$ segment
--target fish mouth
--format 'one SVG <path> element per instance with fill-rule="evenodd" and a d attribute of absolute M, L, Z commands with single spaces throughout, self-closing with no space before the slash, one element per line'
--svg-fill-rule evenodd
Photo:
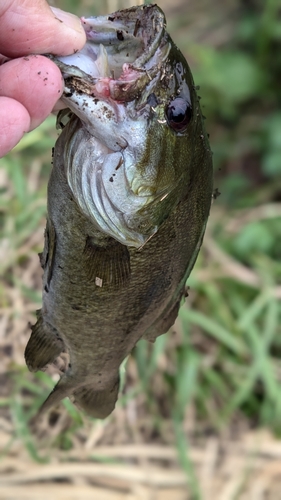
<path fill-rule="evenodd" d="M 164 61 L 168 55 L 170 47 L 165 38 L 166 19 L 161 9 L 155 5 L 135 7 L 116 12 L 107 16 L 103 16 L 86 18 L 82 17 L 81 21 L 86 33 L 87 41 L 82 50 L 70 56 L 52 58 L 62 71 L 65 81 L 64 98 L 70 96 L 73 90 L 105 98 L 109 98 L 121 102 L 128 102 L 135 99 L 155 77 Z"/>

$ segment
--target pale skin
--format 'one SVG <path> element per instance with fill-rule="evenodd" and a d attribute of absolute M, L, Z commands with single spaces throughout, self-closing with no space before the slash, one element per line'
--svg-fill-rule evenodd
<path fill-rule="evenodd" d="M 45 0 L 0 0 L 0 122 L 1 126 L 0 139 L 0 157 L 4 156 L 20 141 L 24 134 L 32 130 L 42 123 L 54 108 L 60 108 L 58 101 L 63 91 L 63 83 L 61 73 L 55 64 L 41 54 L 51 53 L 58 55 L 66 55 L 71 54 L 82 48 L 86 41 L 84 31 L 78 17 L 57 9 L 51 9 Z"/>

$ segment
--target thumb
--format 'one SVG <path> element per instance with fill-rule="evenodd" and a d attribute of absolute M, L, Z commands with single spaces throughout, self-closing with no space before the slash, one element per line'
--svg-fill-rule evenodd
<path fill-rule="evenodd" d="M 11 57 L 17 57 L 30 54 L 39 54 L 50 53 L 60 55 L 66 55 L 71 54 L 82 48 L 86 41 L 86 37 L 79 18 L 71 14 L 55 8 L 51 8 L 45 0 L 0 0 L 0 52 L 6 56 Z"/>

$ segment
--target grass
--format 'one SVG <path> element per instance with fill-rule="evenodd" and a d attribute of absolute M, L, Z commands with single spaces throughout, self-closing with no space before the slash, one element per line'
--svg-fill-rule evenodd
<path fill-rule="evenodd" d="M 204 438 L 207 432 L 221 432 L 238 421 L 247 422 L 247 426 L 266 426 L 280 436 L 281 408 L 280 380 L 281 328 L 281 215 L 280 114 L 278 107 L 277 81 L 280 76 L 279 53 L 272 59 L 271 54 L 280 37 L 276 14 L 277 2 L 270 1 L 261 6 L 255 2 L 245 11 L 238 11 L 233 21 L 233 39 L 217 47 L 195 43 L 184 48 L 188 58 L 196 59 L 194 70 L 196 82 L 201 84 L 202 100 L 205 104 L 216 170 L 216 182 L 223 194 L 214 203 L 203 247 L 195 267 L 188 281 L 190 292 L 172 332 L 159 338 L 153 346 L 141 340 L 126 365 L 127 376 L 122 375 L 123 395 L 118 400 L 117 417 L 134 411 L 139 421 L 138 431 L 144 442 L 175 443 L 183 470 L 187 473 L 194 499 L 200 499 L 200 490 L 189 452 L 188 422 L 193 421 L 192 432 Z M 0 309 L 3 325 L 0 343 L 4 356 L 3 374 L 8 390 L 0 393 L 0 413 L 12 419 L 13 431 L 2 453 L 7 455 L 15 440 L 20 440 L 33 459 L 40 462 L 48 460 L 54 450 L 70 451 L 75 449 L 80 436 L 91 429 L 98 433 L 106 428 L 108 432 L 105 442 L 116 439 L 111 429 L 119 428 L 114 414 L 105 424 L 88 420 L 81 416 L 69 401 L 65 401 L 63 414 L 53 414 L 54 424 L 45 422 L 44 432 L 40 426 L 35 438 L 29 423 L 47 393 L 54 384 L 54 372 L 31 375 L 23 365 L 23 349 L 29 335 L 27 323 L 34 320 L 33 312 L 40 306 L 40 272 L 36 254 L 42 250 L 46 200 L 46 184 L 50 169 L 51 149 L 57 135 L 51 118 L 29 135 L 6 157 L 0 160 L 1 191 L 0 196 Z M 136 428 L 129 423 L 127 439 L 135 435 Z M 60 2 L 62 8 L 71 8 L 71 3 Z M 260 25 L 259 38 L 254 34 Z"/>

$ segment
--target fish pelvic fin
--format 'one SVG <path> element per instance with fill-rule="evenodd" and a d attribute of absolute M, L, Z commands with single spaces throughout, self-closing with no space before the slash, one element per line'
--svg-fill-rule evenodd
<path fill-rule="evenodd" d="M 35 325 L 31 326 L 31 335 L 26 347 L 24 355 L 29 370 L 33 372 L 40 370 L 48 364 L 53 362 L 60 354 L 64 349 L 64 344 L 56 329 L 44 321 L 41 309 L 37 313 L 37 321 Z"/>
<path fill-rule="evenodd" d="M 124 285 L 128 280 L 130 276 L 130 256 L 128 248 L 112 238 L 107 238 L 107 244 L 102 246 L 99 245 L 94 242 L 94 238 L 87 236 L 84 253 L 86 269 L 89 279 L 95 281 L 97 286 L 101 287 L 106 286 L 112 286 L 117 288 Z"/>
<path fill-rule="evenodd" d="M 78 408 L 82 410 L 88 415 L 94 418 L 104 419 L 114 410 L 117 398 L 118 398 L 119 384 L 119 374 L 114 381 L 111 387 L 101 390 L 97 390 L 97 387 L 89 386 L 85 386 L 81 388 L 73 393 L 74 397 L 74 403 Z"/>

